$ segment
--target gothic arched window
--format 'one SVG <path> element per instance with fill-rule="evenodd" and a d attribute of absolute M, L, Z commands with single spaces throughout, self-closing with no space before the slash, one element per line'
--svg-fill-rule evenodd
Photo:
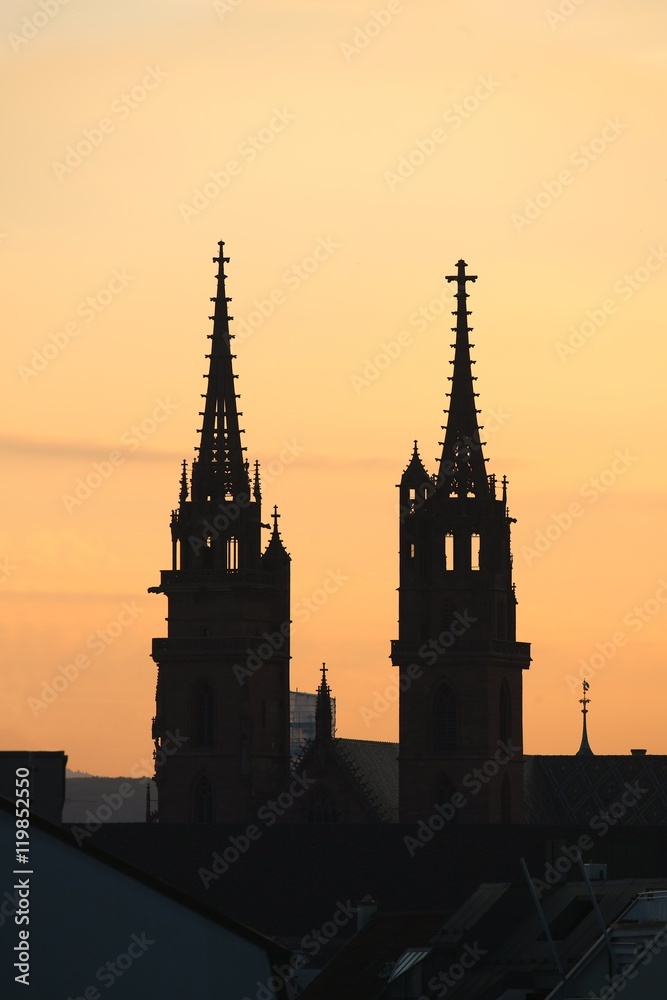
<path fill-rule="evenodd" d="M 214 741 L 214 697 L 212 688 L 208 680 L 202 679 L 195 684 L 192 696 L 192 747 L 198 749 L 211 749 Z"/>
<path fill-rule="evenodd" d="M 512 735 L 512 710 L 511 697 L 507 680 L 503 678 L 500 689 L 499 700 L 499 739 L 505 742 L 510 742 Z"/>
<path fill-rule="evenodd" d="M 193 787 L 192 802 L 192 813 L 193 821 L 197 823 L 213 823 L 214 817 L 214 805 L 213 788 L 208 778 L 205 774 L 201 774 L 197 779 Z"/>
<path fill-rule="evenodd" d="M 437 751 L 448 751 L 457 749 L 458 743 L 458 725 L 456 700 L 454 694 L 449 686 L 443 682 L 437 689 L 433 700 L 432 715 L 433 748 Z"/>

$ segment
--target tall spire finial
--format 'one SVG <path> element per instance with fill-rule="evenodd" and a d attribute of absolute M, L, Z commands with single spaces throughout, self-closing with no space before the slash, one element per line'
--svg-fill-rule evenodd
<path fill-rule="evenodd" d="M 184 459 L 182 463 L 182 472 L 180 484 L 179 502 L 182 504 L 187 500 L 188 496 L 187 469 L 187 461 Z"/>
<path fill-rule="evenodd" d="M 200 414 L 203 418 L 198 456 L 192 468 L 192 493 L 195 500 L 229 500 L 249 490 L 248 470 L 243 457 L 244 448 L 241 444 L 237 398 L 232 362 L 235 356 L 231 354 L 229 324 L 228 304 L 231 300 L 226 294 L 224 264 L 230 260 L 223 255 L 224 242 L 219 240 L 219 256 L 212 259 L 218 264 L 217 281 L 217 295 L 210 300 L 215 302 L 211 348 L 209 373 L 205 376 L 208 380 L 204 411 Z"/>
<path fill-rule="evenodd" d="M 260 475 L 259 468 L 260 468 L 258 459 L 254 464 L 254 472 L 253 495 L 255 501 L 259 502 L 261 499 L 261 488 Z"/>
<path fill-rule="evenodd" d="M 278 508 L 276 504 L 274 506 L 272 517 L 273 521 L 273 530 L 275 534 L 279 534 L 278 527 L 278 519 L 282 516 L 278 512 Z"/>
<path fill-rule="evenodd" d="M 489 488 L 477 419 L 476 396 L 473 385 L 476 379 L 472 374 L 470 350 L 468 318 L 466 283 L 476 281 L 478 276 L 466 274 L 466 262 L 461 259 L 457 263 L 457 273 L 446 277 L 447 282 L 457 282 L 457 308 L 453 313 L 456 317 L 456 327 L 451 329 L 456 335 L 455 343 L 451 345 L 455 350 L 453 375 L 449 377 L 452 385 L 446 430 L 437 483 L 449 494 L 455 494 L 460 497 L 489 495 Z"/>
<path fill-rule="evenodd" d="M 334 732 L 334 716 L 331 695 L 331 690 L 327 681 L 327 671 L 326 664 L 322 663 L 321 673 L 322 677 L 321 682 L 317 690 L 316 715 L 316 739 L 331 739 Z"/>
<path fill-rule="evenodd" d="M 589 744 L 587 732 L 587 718 L 588 710 L 587 705 L 591 702 L 587 695 L 590 685 L 585 678 L 582 683 L 583 691 L 583 698 L 579 700 L 582 705 L 583 723 L 583 727 L 581 744 L 579 749 L 577 755 L 591 755 L 593 753 Z"/>

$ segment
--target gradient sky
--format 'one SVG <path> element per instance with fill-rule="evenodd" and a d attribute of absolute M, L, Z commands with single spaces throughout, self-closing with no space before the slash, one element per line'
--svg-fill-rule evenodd
<path fill-rule="evenodd" d="M 470 301 L 489 472 L 509 476 L 519 640 L 532 642 L 533 662 L 524 680 L 524 744 L 528 753 L 573 753 L 579 745 L 582 662 L 591 678 L 590 742 L 597 753 L 667 753 L 664 719 L 666 611 L 664 397 L 667 237 L 664 214 L 667 7 L 657 0 L 564 2 L 408 0 L 364 4 L 347 0 L 118 0 L 114 3 L 5 0 L 0 15 L 5 83 L 0 240 L 5 361 L 1 371 L 3 515 L 0 527 L 0 749 L 65 749 L 71 767 L 107 775 L 149 773 L 156 670 L 149 654 L 151 637 L 165 635 L 166 598 L 147 594 L 170 561 L 169 517 L 177 501 L 180 461 L 194 454 L 218 239 L 225 239 L 247 457 L 263 462 L 265 504 L 279 504 L 283 537 L 293 560 L 293 608 L 309 600 L 332 573 L 348 579 L 293 631 L 292 687 L 313 691 L 324 659 L 338 706 L 339 736 L 392 740 L 397 738 L 396 673 L 389 663 L 389 641 L 397 636 L 397 483 L 417 437 L 426 468 L 435 472 L 449 369 L 451 288 L 444 280 L 461 256 L 478 277 Z M 53 703 L 39 705 L 63 667 Z M 89 497 L 75 489 L 93 475 Z"/>

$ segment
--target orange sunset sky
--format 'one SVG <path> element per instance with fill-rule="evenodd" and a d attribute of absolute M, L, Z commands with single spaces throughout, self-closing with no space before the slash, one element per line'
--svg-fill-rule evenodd
<path fill-rule="evenodd" d="M 667 752 L 664 369 L 667 274 L 665 93 L 667 10 L 662 0 L 464 0 L 217 0 L 5 0 L 0 14 L 5 84 L 0 240 L 3 280 L 0 572 L 0 749 L 65 749 L 71 768 L 107 775 L 150 773 L 156 672 L 150 638 L 166 634 L 166 598 L 146 593 L 170 564 L 169 517 L 177 501 L 180 461 L 194 455 L 218 240 L 225 239 L 247 455 L 262 462 L 265 515 L 278 503 L 283 537 L 292 557 L 292 687 L 313 691 L 324 659 L 338 707 L 339 736 L 396 740 L 397 702 L 365 722 L 363 711 L 397 681 L 387 656 L 397 632 L 398 526 L 396 485 L 417 438 L 424 463 L 434 473 L 450 371 L 452 287 L 443 280 L 463 257 L 477 278 L 469 302 L 489 472 L 509 477 L 519 640 L 532 642 L 533 662 L 524 679 L 524 744 L 528 753 L 574 753 L 579 746 L 582 662 L 591 676 L 590 742 L 596 753 Z M 312 615 L 295 615 L 333 573 L 342 582 Z"/>

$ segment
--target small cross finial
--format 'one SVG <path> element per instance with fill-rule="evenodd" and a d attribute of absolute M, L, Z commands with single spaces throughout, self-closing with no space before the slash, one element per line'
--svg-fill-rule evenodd
<path fill-rule="evenodd" d="M 460 295 L 467 296 L 465 289 L 467 280 L 474 282 L 478 279 L 476 275 L 469 275 L 465 274 L 466 262 L 461 259 L 457 262 L 457 274 L 455 275 L 445 276 L 448 282 L 457 281 L 457 296 Z"/>
<path fill-rule="evenodd" d="M 277 505 L 274 505 L 274 508 L 272 516 L 273 518 L 273 529 L 275 533 L 278 533 L 278 519 L 282 516 L 278 512 Z"/>

